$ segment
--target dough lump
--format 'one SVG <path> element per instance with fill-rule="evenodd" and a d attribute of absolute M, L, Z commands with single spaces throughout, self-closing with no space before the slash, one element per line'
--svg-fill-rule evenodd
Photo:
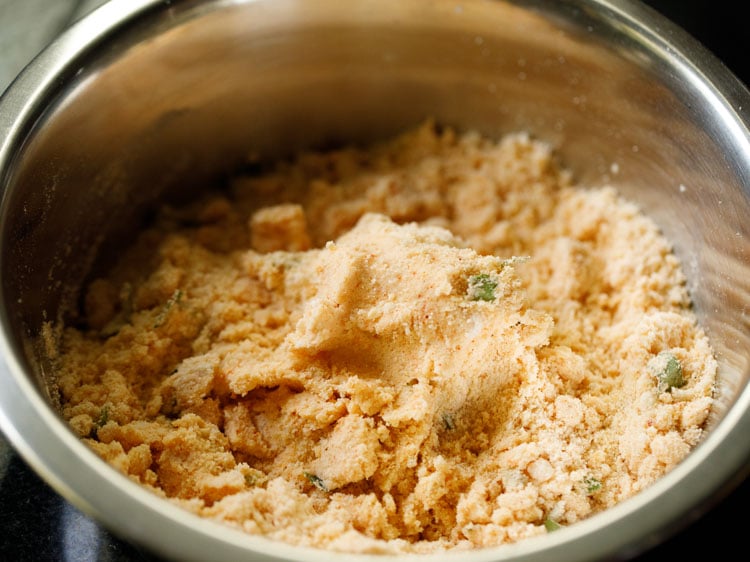
<path fill-rule="evenodd" d="M 88 285 L 79 322 L 65 326 L 56 365 L 64 417 L 83 440 L 106 461 L 153 492 L 197 514 L 255 534 L 299 545 L 354 552 L 432 552 L 511 543 L 547 532 L 545 523 L 570 525 L 634 495 L 677 465 L 699 441 L 711 406 L 716 366 L 709 343 L 693 315 L 679 262 L 653 222 L 609 187 L 576 186 L 545 144 L 518 133 L 496 141 L 427 124 L 372 147 L 303 153 L 260 173 L 235 177 L 229 189 L 182 208 L 165 207 L 108 274 Z"/>

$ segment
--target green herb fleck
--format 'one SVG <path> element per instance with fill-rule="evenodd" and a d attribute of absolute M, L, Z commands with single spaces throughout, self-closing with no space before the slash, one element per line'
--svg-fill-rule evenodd
<path fill-rule="evenodd" d="M 665 351 L 658 354 L 650 363 L 652 371 L 654 372 L 658 382 L 658 389 L 660 392 L 669 391 L 673 388 L 678 388 L 684 386 L 686 381 L 683 376 L 683 372 L 682 367 L 678 359 L 670 352 Z"/>
<path fill-rule="evenodd" d="M 484 273 L 470 276 L 468 282 L 468 296 L 473 301 L 494 301 L 496 297 L 495 292 L 498 285 L 498 281 L 497 278 L 489 274 Z"/>
<path fill-rule="evenodd" d="M 552 519 L 548 517 L 547 517 L 544 522 L 545 529 L 549 532 L 553 532 L 563 528 L 563 525 L 560 524 Z"/>
<path fill-rule="evenodd" d="M 248 487 L 255 487 L 264 483 L 267 479 L 266 475 L 261 471 L 254 469 L 250 469 L 250 471 L 244 475 L 245 482 Z"/>
<path fill-rule="evenodd" d="M 316 475 L 312 473 L 308 472 L 303 472 L 305 478 L 317 488 L 325 492 L 329 491 L 322 479 Z"/>
<path fill-rule="evenodd" d="M 600 491 L 602 487 L 601 481 L 596 478 L 592 476 L 587 476 L 583 478 L 583 482 L 586 488 L 586 492 L 588 495 L 592 495 Z"/>
<path fill-rule="evenodd" d="M 523 264 L 530 260 L 530 256 L 512 256 L 512 257 L 502 260 L 502 267 L 504 268 L 509 267 L 513 267 L 518 264 Z"/>
<path fill-rule="evenodd" d="M 178 288 L 167 301 L 165 304 L 163 309 L 157 317 L 153 328 L 157 328 L 163 324 L 171 308 L 175 305 L 181 300 L 182 296 L 182 292 Z"/>
<path fill-rule="evenodd" d="M 446 430 L 453 430 L 456 428 L 455 419 L 453 415 L 449 413 L 443 413 L 442 418 L 443 424 Z"/>
<path fill-rule="evenodd" d="M 96 424 L 98 427 L 102 427 L 108 422 L 109 418 L 109 409 L 110 411 L 109 405 L 104 405 L 100 411 L 100 414 L 97 420 Z"/>

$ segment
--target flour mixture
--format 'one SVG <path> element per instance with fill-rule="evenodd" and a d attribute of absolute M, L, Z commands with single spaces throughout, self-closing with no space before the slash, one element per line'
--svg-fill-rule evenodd
<path fill-rule="evenodd" d="M 79 324 L 65 326 L 56 362 L 64 416 L 82 439 L 105 460 L 148 489 L 204 517 L 289 543 L 352 552 L 427 552 L 510 543 L 573 524 L 644 489 L 677 464 L 699 441 L 711 405 L 716 366 L 707 338 L 696 324 L 678 260 L 654 224 L 612 189 L 576 186 L 544 144 L 517 133 L 496 142 L 473 133 L 460 134 L 428 124 L 377 146 L 304 154 L 259 174 L 234 179 L 229 190 L 185 208 L 165 208 L 108 275 L 89 284 Z"/>

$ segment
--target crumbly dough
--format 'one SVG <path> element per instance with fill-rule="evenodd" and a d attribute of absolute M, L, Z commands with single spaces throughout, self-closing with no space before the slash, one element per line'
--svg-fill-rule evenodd
<path fill-rule="evenodd" d="M 712 401 L 716 364 L 707 339 L 694 318 L 679 263 L 653 223 L 609 187 L 581 189 L 555 161 L 548 146 L 519 133 L 495 142 L 473 133 L 461 134 L 427 124 L 377 146 L 304 154 L 261 173 L 235 178 L 228 190 L 185 208 L 166 208 L 107 276 L 90 283 L 79 323 L 65 325 L 57 367 L 63 414 L 72 427 L 100 456 L 134 480 L 195 513 L 253 533 L 296 544 L 353 552 L 427 552 L 510 543 L 547 532 L 550 524 L 571 525 L 642 490 L 677 464 L 699 441 Z"/>

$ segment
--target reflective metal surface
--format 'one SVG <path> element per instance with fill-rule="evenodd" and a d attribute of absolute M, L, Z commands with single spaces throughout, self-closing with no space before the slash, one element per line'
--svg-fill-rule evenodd
<path fill-rule="evenodd" d="M 38 337 L 41 324 L 75 308 L 79 283 L 126 241 L 159 199 L 185 199 L 206 183 L 220 181 L 251 153 L 272 159 L 302 147 L 369 141 L 434 116 L 440 122 L 493 135 L 523 129 L 554 144 L 583 184 L 612 183 L 658 221 L 686 266 L 696 307 L 722 364 L 718 406 L 711 419 L 711 434 L 684 463 L 651 488 L 619 506 L 558 533 L 511 546 L 441 557 L 468 560 L 596 559 L 631 555 L 700 511 L 750 470 L 750 388 L 750 225 L 750 93 L 707 51 L 649 9 L 626 1 L 444 1 L 386 0 L 343 3 L 333 0 L 180 1 L 114 0 L 69 30 L 22 74 L 0 102 L 0 267 L 4 365 L 0 367 L 0 426 L 22 455 L 63 495 L 125 536 L 178 560 L 249 558 L 248 552 L 284 559 L 332 560 L 346 557 L 277 544 L 198 519 L 154 497 L 107 466 L 75 438 L 55 412 L 47 355 Z"/>

